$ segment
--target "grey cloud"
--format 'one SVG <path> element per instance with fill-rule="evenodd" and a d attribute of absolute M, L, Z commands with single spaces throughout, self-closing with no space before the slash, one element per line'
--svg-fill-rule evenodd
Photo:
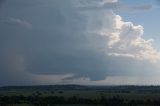
<path fill-rule="evenodd" d="M 6 12 L 8 8 L 10 11 L 14 11 L 14 14 L 10 13 L 13 17 L 17 17 L 23 20 L 27 20 L 32 23 L 36 27 L 32 30 L 26 30 L 25 28 L 12 25 L 8 24 L 8 21 L 3 23 L 0 24 L 1 30 L 0 29 L 1 37 L 1 50 L 4 52 L 1 52 L 1 57 L 8 57 L 8 55 L 12 55 L 13 53 L 18 55 L 22 55 L 24 59 L 25 63 L 24 67 L 25 71 L 36 74 L 63 74 L 72 73 L 79 77 L 84 76 L 89 77 L 92 79 L 102 79 L 106 78 L 104 74 L 106 70 L 102 68 L 105 67 L 105 63 L 102 62 L 105 60 L 101 60 L 102 56 L 101 57 L 102 53 L 97 52 L 97 49 L 92 45 L 96 45 L 91 42 L 89 44 L 88 39 L 93 40 L 84 33 L 86 26 L 86 21 L 85 16 L 81 15 L 76 11 L 71 9 L 70 3 L 65 1 L 64 6 L 58 6 L 63 4 L 56 0 L 52 7 L 42 8 L 37 7 L 19 10 L 15 11 L 10 9 L 11 7 L 6 7 Z M 17 23 L 22 23 L 22 21 L 16 20 L 9 21 L 10 22 Z M 6 64 L 2 59 L 0 62 Z M 17 70 L 12 68 L 9 70 Z M 7 67 L 2 67 L 6 70 Z M 5 18 L 5 11 L 3 14 Z M 10 74 L 8 72 L 4 74 Z M 99 74 L 95 73 L 98 71 Z M 96 42 L 101 42 L 100 40 Z"/>
<path fill-rule="evenodd" d="M 92 11 L 99 10 L 107 10 L 108 9 L 118 11 L 123 11 L 121 12 L 126 11 L 139 11 L 148 10 L 152 9 L 152 5 L 126 5 L 119 2 L 107 2 L 109 3 L 105 3 L 102 5 L 92 5 L 81 7 L 79 7 L 79 9 L 84 10 L 88 10 Z"/>
<path fill-rule="evenodd" d="M 32 24 L 24 20 L 19 19 L 15 18 L 11 18 L 13 17 L 9 18 L 5 20 L 0 20 L 0 23 L 3 24 L 16 25 L 21 26 L 19 27 L 24 27 L 30 29 L 32 28 Z"/>
<path fill-rule="evenodd" d="M 5 7 L 0 15 L 5 19 L 9 17 L 17 17 L 11 22 L 17 23 L 21 23 L 25 24 L 28 22 L 35 27 L 31 30 L 26 30 L 26 28 L 15 25 L 11 25 L 5 22 L 0 24 L 0 46 L 1 50 L 0 55 L 0 72 L 1 70 L 0 79 L 0 84 L 5 83 L 9 83 L 11 84 L 27 82 L 28 83 L 35 83 L 33 77 L 29 75 L 25 76 L 26 72 L 35 75 L 54 75 L 75 74 L 72 78 L 87 77 L 93 80 L 101 80 L 105 78 L 110 75 L 128 75 L 134 72 L 134 67 L 131 71 L 128 71 L 132 65 L 137 62 L 135 60 L 126 58 L 126 59 L 107 56 L 106 53 L 108 51 L 107 47 L 107 38 L 104 36 L 100 36 L 97 34 L 89 33 L 88 30 L 91 25 L 89 27 L 88 17 L 80 11 L 77 11 L 77 7 L 73 6 L 73 0 L 28 0 L 8 0 L 4 7 Z M 93 29 L 101 27 L 101 17 L 100 15 L 97 22 L 91 21 Z M 116 6 L 118 4 L 105 4 L 106 8 L 111 8 Z M 106 24 L 112 26 L 111 21 Z M 135 64 L 135 67 L 144 68 Z M 35 3 L 40 2 L 42 2 L 38 5 Z M 12 63 L 17 63 L 17 65 Z M 21 70 L 24 72 L 19 72 Z M 22 21 L 19 20 L 26 20 Z M 14 2 L 14 4 L 11 3 Z M 10 58 L 13 57 L 13 59 Z"/>
<path fill-rule="evenodd" d="M 120 8 L 120 4 L 116 2 L 117 3 L 112 2 L 114 3 L 110 2 L 112 3 L 106 3 L 102 5 L 96 5 L 98 6 L 94 5 L 87 6 L 85 7 L 86 6 L 82 7 L 81 7 L 77 9 L 86 10 L 98 10 L 111 9 L 115 9 Z"/>
<path fill-rule="evenodd" d="M 5 0 L 0 0 L 0 5 L 2 5 L 3 4 Z"/>

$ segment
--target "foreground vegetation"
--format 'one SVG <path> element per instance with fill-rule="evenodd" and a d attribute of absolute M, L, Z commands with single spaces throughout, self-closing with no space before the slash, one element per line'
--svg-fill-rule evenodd
<path fill-rule="evenodd" d="M 150 86 L 143 87 L 137 86 L 127 86 L 99 87 L 89 87 L 72 85 L 73 86 L 54 86 L 24 87 L 4 87 L 0 88 L 0 106 L 160 106 L 160 87 Z"/>

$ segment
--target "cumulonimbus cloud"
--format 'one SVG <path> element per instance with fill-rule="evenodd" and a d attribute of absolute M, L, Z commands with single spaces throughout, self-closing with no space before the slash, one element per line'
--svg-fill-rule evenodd
<path fill-rule="evenodd" d="M 140 25 L 135 25 L 131 22 L 126 22 L 122 21 L 121 17 L 117 15 L 115 15 L 115 28 L 117 28 L 110 32 L 112 33 L 105 32 L 105 30 L 102 30 L 101 33 L 109 38 L 108 46 L 113 53 L 109 53 L 109 55 L 118 56 L 126 56 L 131 57 L 137 59 L 148 60 L 154 63 L 159 62 L 160 58 L 160 54 L 153 46 L 153 39 L 151 39 L 145 40 L 143 37 L 143 27 Z"/>
<path fill-rule="evenodd" d="M 92 33 L 96 33 L 100 35 L 105 36 L 108 40 L 106 41 L 108 45 L 107 52 L 108 55 L 111 56 L 124 56 L 133 58 L 137 59 L 148 60 L 154 63 L 159 61 L 160 59 L 160 54 L 153 46 L 153 39 L 151 39 L 145 40 L 143 37 L 143 26 L 139 25 L 135 25 L 131 22 L 127 22 L 123 21 L 121 16 L 117 15 L 112 11 L 107 11 L 106 9 L 105 13 L 101 12 L 97 13 L 95 12 L 96 15 L 94 15 L 94 12 L 91 16 L 87 16 L 91 18 L 90 20 L 89 18 L 89 31 Z M 109 2 L 109 4 L 112 3 L 110 10 L 111 8 L 112 10 L 112 6 L 116 6 L 116 3 L 118 2 Z M 134 6 L 136 7 L 140 9 L 141 7 Z M 143 6 L 142 9 L 143 7 L 145 8 L 147 6 Z M 90 15 L 89 13 L 88 11 L 88 15 Z M 104 3 L 102 6 L 102 8 L 104 4 L 105 5 Z"/>
<path fill-rule="evenodd" d="M 97 7 L 101 7 L 106 6 L 110 4 L 116 5 L 118 1 L 114 0 L 45 0 L 23 1 L 22 2 L 25 8 L 21 8 L 20 4 L 7 4 L 13 6 L 6 6 L 1 15 L 7 18 L 6 20 L 0 23 L 0 46 L 1 50 L 0 55 L 1 59 L 0 62 L 4 66 L 0 65 L 0 70 L 5 70 L 1 72 L 1 76 L 8 76 L 5 78 L 1 78 L 1 84 L 7 77 L 11 76 L 8 74 L 18 72 L 17 76 L 22 80 L 27 71 L 27 75 L 24 80 L 20 81 L 26 82 L 29 79 L 36 79 L 37 83 L 42 81 L 46 82 L 52 79 L 51 77 L 59 76 L 63 79 L 69 79 L 86 78 L 90 80 L 102 80 L 109 76 L 114 76 L 134 74 L 135 69 L 140 72 L 142 67 L 143 68 L 149 64 L 153 66 L 153 63 L 158 63 L 160 55 L 158 51 L 153 46 L 153 40 L 151 39 L 146 40 L 143 36 L 143 26 L 139 25 L 135 25 L 131 22 L 125 22 L 120 15 L 115 14 L 112 8 L 101 9 L 90 11 L 84 9 L 82 12 L 82 8 L 90 8 L 90 6 Z M 13 63 L 17 61 L 18 65 L 16 64 L 7 64 L 4 57 L 8 57 L 11 56 L 14 58 L 12 60 L 8 59 L 8 63 Z M 20 18 L 13 18 L 8 20 L 6 13 L 9 9 L 11 11 L 10 16 Z M 29 30 L 25 30 L 27 25 L 29 27 L 33 25 L 35 29 Z M 10 77 L 9 81 L 16 78 L 14 74 L 14 78 Z M 143 70 L 152 70 L 147 67 Z M 136 63 L 142 64 L 142 66 L 135 64 Z M 37 2 L 41 4 L 37 6 Z M 14 25 L 10 25 L 10 23 L 14 23 Z M 53 77 L 53 82 L 56 80 Z M 22 73 L 18 71 L 23 70 Z M 7 2 L 13 2 L 12 0 Z M 6 67 L 12 67 L 9 69 Z M 129 68 L 133 66 L 133 69 Z M 13 71 L 7 71 L 9 70 L 15 70 Z M 33 81 L 29 80 L 31 83 Z M 15 82 L 18 80 L 14 80 Z"/>

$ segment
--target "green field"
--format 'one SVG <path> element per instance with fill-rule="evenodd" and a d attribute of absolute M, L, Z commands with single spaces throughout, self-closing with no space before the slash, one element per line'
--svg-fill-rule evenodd
<path fill-rule="evenodd" d="M 157 94 L 153 93 L 133 93 L 135 92 L 127 93 L 117 93 L 105 91 L 81 91 L 73 90 L 67 91 L 63 90 L 65 91 L 0 91 L 0 96 L 20 96 L 22 95 L 26 97 L 29 96 L 38 96 L 42 97 L 55 96 L 62 96 L 66 98 L 69 98 L 75 96 L 79 98 L 97 99 L 102 98 L 100 97 L 105 96 L 107 98 L 116 97 L 114 96 L 119 96 L 125 99 L 151 99 L 149 98 L 155 99 L 160 98 L 160 94 L 158 92 Z"/>
<path fill-rule="evenodd" d="M 106 88 L 82 89 L 70 89 L 72 88 L 66 89 L 56 89 L 52 88 L 48 89 L 41 89 L 21 88 L 0 89 L 0 106 L 147 106 L 159 106 L 160 104 L 160 93 L 159 89 L 155 87 L 145 88 L 134 87 L 134 88 L 126 87 L 122 89 L 121 87 L 114 87 L 112 88 Z"/>

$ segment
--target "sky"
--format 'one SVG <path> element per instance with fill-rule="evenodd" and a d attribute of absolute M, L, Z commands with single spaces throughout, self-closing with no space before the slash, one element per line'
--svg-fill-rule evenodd
<path fill-rule="evenodd" d="M 0 0 L 0 69 L 0 86 L 13 85 L 41 85 L 64 84 L 100 85 L 160 85 L 160 35 L 160 25 L 159 23 L 160 15 L 159 11 L 160 9 L 158 0 L 133 0 L 135 1 L 127 0 Z"/>

